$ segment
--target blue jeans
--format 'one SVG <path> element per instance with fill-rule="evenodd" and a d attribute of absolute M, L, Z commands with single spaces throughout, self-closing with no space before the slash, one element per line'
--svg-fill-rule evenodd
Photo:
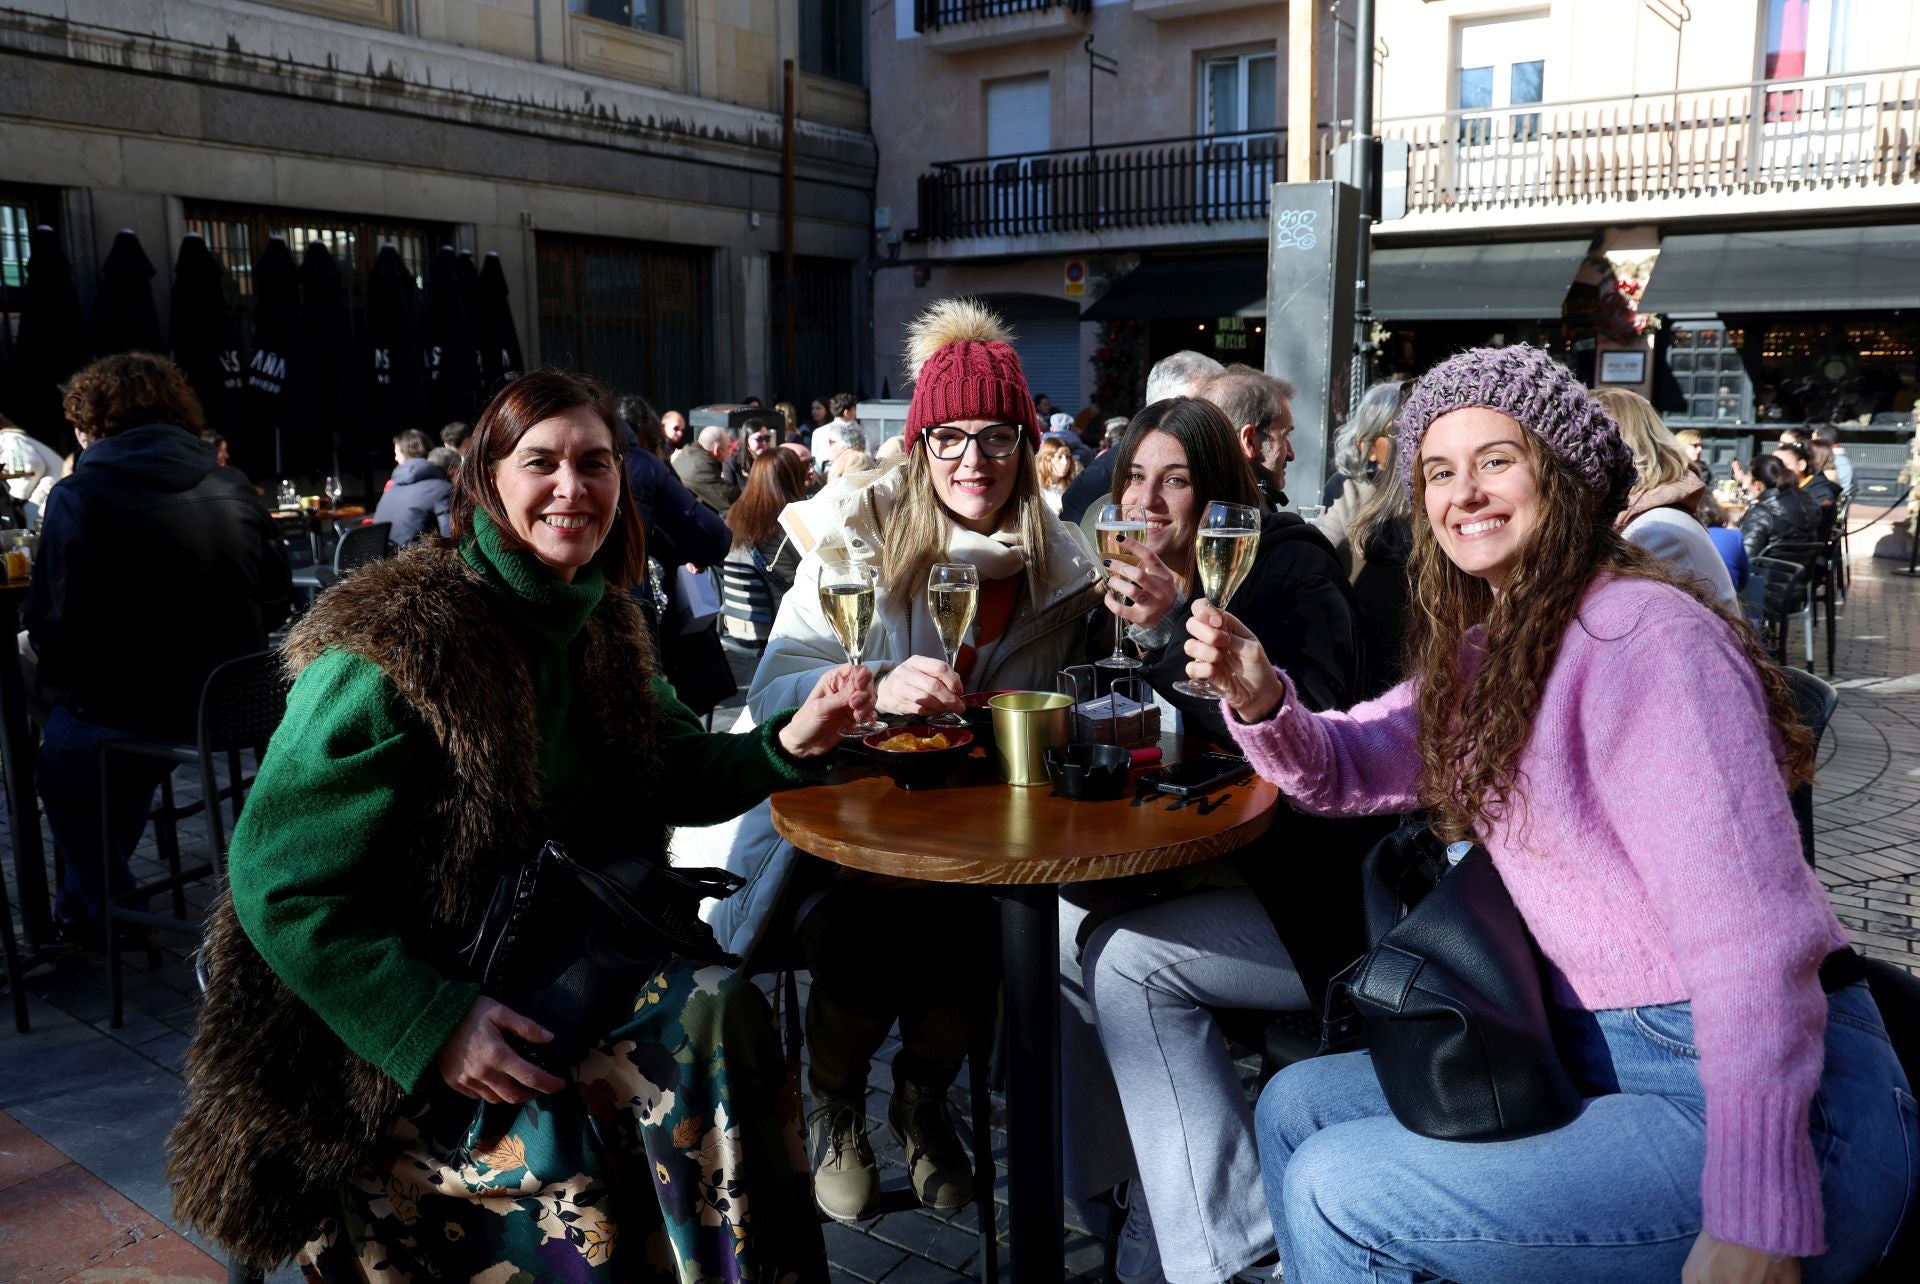
<path fill-rule="evenodd" d="M 64 921 L 97 920 L 104 911 L 102 828 L 101 746 L 108 742 L 152 738 L 144 734 L 85 721 L 64 707 L 55 705 L 48 718 L 37 763 L 37 782 L 49 828 L 65 868 L 56 901 L 56 915 Z M 111 833 L 113 890 L 123 892 L 131 883 L 128 860 L 144 831 L 161 781 L 171 770 L 171 765 L 149 758 L 118 754 L 113 764 L 111 796 L 105 801 Z"/>
<path fill-rule="evenodd" d="M 1443 1280 L 1483 1284 L 1549 1280 L 1674 1282 L 1702 1225 L 1701 1177 L 1705 1151 L 1705 1095 L 1699 1080 L 1689 1004 L 1560 1015 L 1561 1053 L 1589 1096 L 1579 1117 L 1559 1130 L 1529 1138 L 1482 1143 L 1436 1141 L 1413 1134 L 1392 1117 L 1366 1053 L 1295 1063 L 1270 1082 L 1255 1111 L 1262 1170 L 1285 1276 L 1310 1283 Z M 1824 1071 L 1811 1111 L 1812 1140 L 1820 1166 L 1828 1252 L 1802 1264 L 1805 1284 L 1850 1281 L 1882 1258 L 1920 1183 L 1920 1124 L 1911 1092 L 1864 983 L 1830 996 Z"/>

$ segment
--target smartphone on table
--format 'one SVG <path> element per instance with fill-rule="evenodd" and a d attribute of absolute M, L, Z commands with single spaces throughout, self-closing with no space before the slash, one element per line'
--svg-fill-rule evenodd
<path fill-rule="evenodd" d="M 1218 752 L 1207 752 L 1161 769 L 1145 773 L 1140 778 L 1140 785 L 1181 797 L 1207 794 L 1218 787 L 1250 775 L 1253 769 L 1245 758 Z"/>

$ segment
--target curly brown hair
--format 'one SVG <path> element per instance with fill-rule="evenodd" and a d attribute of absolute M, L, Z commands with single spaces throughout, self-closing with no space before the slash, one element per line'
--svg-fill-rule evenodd
<path fill-rule="evenodd" d="M 197 435 L 207 427 L 201 404 L 179 367 L 167 358 L 153 353 L 135 351 L 99 358 L 76 373 L 63 388 L 63 413 L 75 430 L 91 438 L 110 437 L 125 429 L 153 424 L 172 424 Z"/>
<path fill-rule="evenodd" d="M 1503 595 L 1456 567 L 1441 548 L 1424 509 L 1424 476 L 1414 470 L 1414 546 L 1409 569 L 1412 593 L 1404 672 L 1421 675 L 1416 708 L 1422 766 L 1417 792 L 1434 831 L 1449 843 L 1484 834 L 1509 815 L 1516 800 L 1523 827 L 1526 804 L 1517 769 L 1559 651 L 1595 578 L 1601 574 L 1650 580 L 1674 586 L 1724 620 L 1755 670 L 1792 786 L 1813 778 L 1813 742 L 1797 711 L 1784 676 L 1757 640 L 1750 626 L 1706 597 L 1693 580 L 1680 578 L 1659 558 L 1627 542 L 1613 530 L 1608 502 L 1530 430 L 1521 434 L 1539 485 L 1539 518 Z M 1462 640 L 1474 625 L 1485 624 L 1485 658 L 1471 674 L 1462 662 Z"/>

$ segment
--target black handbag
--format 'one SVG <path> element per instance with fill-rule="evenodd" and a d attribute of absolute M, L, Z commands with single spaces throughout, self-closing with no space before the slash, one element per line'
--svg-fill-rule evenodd
<path fill-rule="evenodd" d="M 1552 1130 L 1574 1119 L 1583 1096 L 1557 1054 L 1535 945 L 1484 847 L 1475 845 L 1451 868 L 1441 843 L 1422 825 L 1406 825 L 1377 844 L 1363 860 L 1363 898 L 1372 949 L 1334 980 L 1333 989 L 1349 998 L 1367 1037 L 1376 1074 L 1395 1118 L 1412 1131 L 1435 1139 L 1473 1141 L 1513 1138 Z M 1336 1030 L 1338 1018 L 1329 1000 L 1329 1031 Z"/>
<path fill-rule="evenodd" d="M 560 844 L 549 841 L 517 868 L 502 875 L 474 937 L 459 954 L 467 976 L 480 982 L 483 992 L 543 1026 L 555 1036 L 545 1045 L 509 1038 L 521 1055 L 553 1073 L 564 1073 L 592 1039 L 619 1024 L 642 987 L 674 956 L 731 967 L 741 960 L 723 950 L 698 913 L 702 899 L 723 899 L 745 885 L 745 879 L 725 869 L 678 870 L 629 856 L 589 865 L 572 858 Z"/>

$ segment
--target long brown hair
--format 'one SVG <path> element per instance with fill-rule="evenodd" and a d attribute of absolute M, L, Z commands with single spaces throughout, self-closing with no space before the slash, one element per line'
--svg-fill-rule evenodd
<path fill-rule="evenodd" d="M 805 496 L 807 467 L 794 452 L 773 447 L 753 461 L 744 491 L 726 513 L 725 524 L 733 534 L 733 547 L 756 546 L 777 527 L 779 515 L 787 505 Z"/>
<path fill-rule="evenodd" d="M 1224 412 L 1208 400 L 1181 396 L 1156 401 L 1135 413 L 1117 450 L 1109 502 L 1119 503 L 1124 495 L 1135 456 L 1148 434 L 1159 431 L 1173 438 L 1185 453 L 1189 481 L 1193 491 L 1196 521 L 1209 502 L 1222 501 L 1260 509 L 1265 507 L 1250 463 L 1241 447 L 1237 431 Z M 1185 580 L 1192 576 L 1191 560 L 1185 571 L 1172 567 Z"/>
<path fill-rule="evenodd" d="M 451 532 L 456 541 L 472 530 L 475 511 L 486 511 L 504 545 L 516 551 L 527 551 L 523 542 L 516 536 L 498 492 L 494 471 L 535 425 L 578 407 L 587 406 L 607 429 L 618 472 L 618 500 L 612 527 L 595 557 L 612 589 L 623 590 L 646 582 L 645 528 L 631 494 L 611 393 L 589 376 L 552 368 L 524 375 L 503 387 L 486 406 L 469 440 L 467 462 L 455 476 L 451 504 Z"/>
<path fill-rule="evenodd" d="M 1531 737 L 1546 682 L 1589 587 L 1600 574 L 1646 579 L 1674 586 L 1705 605 L 1726 622 L 1756 672 L 1792 785 L 1812 779 L 1812 738 L 1802 723 L 1784 677 L 1745 623 L 1711 602 L 1692 579 L 1680 579 L 1661 560 L 1614 533 L 1607 502 L 1529 430 L 1521 434 L 1539 485 L 1539 518 L 1503 595 L 1456 567 L 1441 548 L 1424 509 L 1424 475 L 1414 469 L 1414 546 L 1409 568 L 1412 590 L 1404 671 L 1421 677 L 1416 704 L 1421 762 L 1418 796 L 1436 833 L 1448 842 L 1488 833 L 1493 824 L 1512 818 L 1515 799 L 1524 826 L 1525 803 L 1517 767 Z M 1470 676 L 1462 662 L 1462 642 L 1470 628 L 1485 625 L 1485 655 Z"/>

